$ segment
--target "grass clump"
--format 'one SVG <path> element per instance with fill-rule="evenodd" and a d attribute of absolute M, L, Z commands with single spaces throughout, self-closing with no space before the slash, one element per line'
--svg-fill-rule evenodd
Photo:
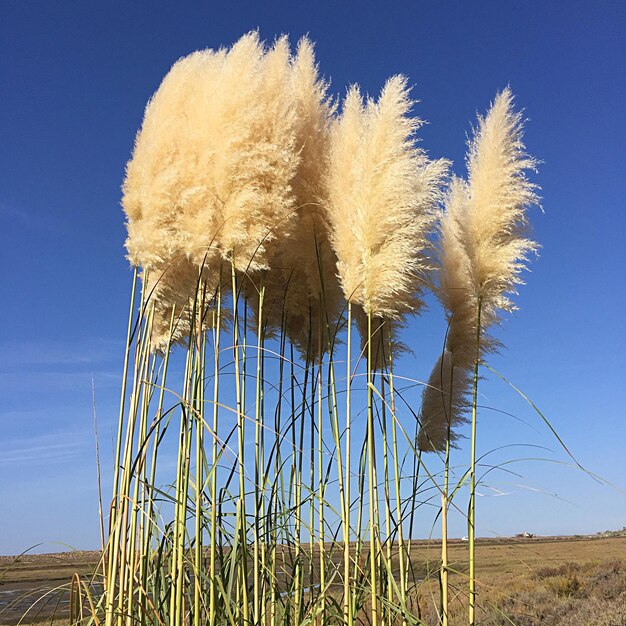
<path fill-rule="evenodd" d="M 329 99 L 326 83 L 319 78 L 311 43 L 304 38 L 293 55 L 285 36 L 268 47 L 250 32 L 229 48 L 196 52 L 176 63 L 148 105 L 123 184 L 129 258 L 136 269 L 132 293 L 108 535 L 101 572 L 104 594 L 93 603 L 90 620 L 107 626 L 158 625 L 427 624 L 428 604 L 436 606 L 437 621 L 447 625 L 456 599 L 467 597 L 470 624 L 474 624 L 476 604 L 475 523 L 477 388 L 481 359 L 497 345 L 486 333 L 513 304 L 510 299 L 535 244 L 526 237 L 527 208 L 536 201 L 535 188 L 524 174 L 536 164 L 522 149 L 522 121 L 508 88 L 498 95 L 469 146 L 467 182 L 456 178 L 448 185 L 448 161 L 429 158 L 416 142 L 422 121 L 414 117 L 407 79 L 398 75 L 387 82 L 377 100 L 365 98 L 352 86 L 340 108 Z M 448 314 L 449 330 L 443 352 L 424 391 L 421 410 L 405 398 L 414 380 L 396 374 L 401 329 L 421 308 L 426 285 L 434 284 Z M 457 430 L 472 410 L 469 517 L 468 593 L 458 581 L 451 585 L 446 515 L 458 486 L 451 486 L 450 457 Z M 441 560 L 431 560 L 427 575 L 412 557 L 415 520 L 433 496 L 440 499 L 443 534 Z M 445 452 L 443 484 L 424 462 L 422 452 Z M 430 256 L 436 230 L 441 234 L 438 261 Z M 433 572 L 441 592 L 434 602 Z"/>

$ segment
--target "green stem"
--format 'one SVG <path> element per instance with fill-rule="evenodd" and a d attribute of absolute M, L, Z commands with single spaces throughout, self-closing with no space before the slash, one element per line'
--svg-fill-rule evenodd
<path fill-rule="evenodd" d="M 441 626 L 448 626 L 449 583 L 448 578 L 448 520 L 447 516 L 449 508 L 449 469 L 450 463 L 452 406 L 454 377 L 454 368 L 451 363 L 451 372 L 450 387 L 448 393 L 448 401 L 446 404 L 446 395 L 445 390 L 441 389 L 445 415 L 447 422 L 447 430 L 444 469 L 444 480 L 442 494 L 442 510 L 441 514 L 442 534 L 441 557 L 442 562 L 440 571 L 441 589 Z M 445 378 L 442 374 L 441 378 L 442 382 Z M 444 364 L 442 360 L 442 368 Z"/>
<path fill-rule="evenodd" d="M 202 325 L 202 321 L 205 315 L 206 285 L 202 285 L 200 289 L 201 293 L 201 299 L 197 321 L 196 339 L 197 365 L 195 375 L 195 382 L 196 390 L 195 397 L 196 449 L 195 464 L 196 468 L 195 513 L 195 545 L 194 574 L 194 626 L 200 626 L 204 602 L 202 601 L 203 543 L 202 535 L 203 523 L 203 510 L 202 501 L 204 485 L 204 388 L 206 349 L 206 337 Z"/>
<path fill-rule="evenodd" d="M 264 477 L 264 454 L 261 439 L 262 421 L 263 417 L 262 406 L 262 387 L 261 383 L 263 352 L 263 314 L 264 286 L 263 273 L 261 273 L 260 282 L 257 336 L 257 357 L 255 403 L 255 496 L 256 510 L 254 524 L 254 605 L 253 610 L 254 624 L 260 624 L 261 614 L 264 621 L 266 616 L 262 613 L 261 598 L 261 584 L 260 577 L 263 572 L 260 555 L 260 522 L 262 518 Z"/>
<path fill-rule="evenodd" d="M 211 464 L 211 479 L 210 492 L 211 496 L 210 549 L 210 572 L 209 583 L 210 587 L 209 602 L 209 626 L 215 626 L 218 614 L 217 597 L 216 562 L 218 525 L 218 498 L 217 494 L 218 468 L 218 437 L 219 415 L 219 391 L 220 357 L 220 343 L 222 319 L 221 301 L 222 285 L 221 269 L 216 298 L 216 315 L 214 335 L 214 371 L 213 394 L 213 418 L 212 427 L 213 431 Z"/>
<path fill-rule="evenodd" d="M 344 488 L 345 492 L 344 514 L 345 518 L 344 525 L 344 598 L 344 620 L 347 626 L 352 626 L 354 622 L 354 604 L 356 600 L 353 594 L 354 588 L 351 584 L 350 563 L 350 531 L 351 503 L 350 499 L 351 473 L 351 384 L 352 380 L 351 361 L 352 310 L 351 302 L 347 303 L 347 358 L 345 436 L 346 441 L 345 466 L 346 475 Z"/>
<path fill-rule="evenodd" d="M 116 534 L 113 539 L 116 551 L 119 550 L 119 562 L 117 612 L 117 625 L 121 626 L 125 616 L 129 615 L 131 602 L 129 585 L 131 574 L 131 565 L 128 560 L 128 553 L 129 543 L 134 540 L 129 531 L 129 515 L 132 520 L 131 503 L 131 487 L 133 483 L 133 453 L 141 393 L 144 367 L 150 347 L 150 322 L 144 320 L 143 315 L 145 311 L 145 283 L 142 282 L 141 311 L 139 331 L 135 349 L 133 373 L 133 386 L 129 400 L 129 410 L 123 452 L 122 471 L 120 477 L 119 499 L 121 519 L 116 520 Z"/>
<path fill-rule="evenodd" d="M 318 364 L 318 379 L 317 384 L 318 398 L 317 403 L 318 427 L 317 431 L 318 437 L 317 445 L 318 449 L 318 487 L 319 509 L 318 521 L 319 525 L 319 535 L 318 539 L 319 551 L 319 576 L 321 611 L 321 623 L 325 623 L 326 603 L 325 597 L 326 593 L 325 542 L 325 531 L 324 527 L 325 513 L 324 509 L 325 489 L 323 449 L 323 395 L 322 397 L 323 390 L 321 352 L 320 350 L 320 361 Z"/>
<path fill-rule="evenodd" d="M 367 376 L 367 446 L 370 530 L 370 575 L 371 597 L 371 624 L 378 624 L 377 562 L 376 540 L 378 531 L 377 516 L 377 496 L 375 462 L 373 388 L 372 337 L 372 314 L 368 312 Z"/>
<path fill-rule="evenodd" d="M 233 302 L 233 346 L 235 374 L 237 421 L 238 449 L 239 490 L 238 519 L 240 539 L 241 558 L 239 562 L 240 570 L 241 605 L 244 626 L 250 623 L 249 612 L 247 561 L 247 522 L 245 500 L 245 419 L 243 402 L 239 346 L 238 300 L 236 271 L 234 258 L 231 262 L 231 271 Z"/>
<path fill-rule="evenodd" d="M 113 489 L 110 512 L 106 562 L 105 567 L 106 574 L 104 579 L 106 600 L 106 614 L 105 618 L 106 626 L 112 626 L 114 614 L 114 597 L 116 586 L 115 578 L 117 573 L 119 526 L 117 517 L 119 506 L 119 482 L 121 451 L 124 428 L 124 419 L 128 372 L 131 349 L 131 336 L 133 324 L 135 300 L 137 285 L 138 270 L 136 266 L 134 269 L 127 328 L 126 349 L 125 349 L 121 392 L 114 466 Z"/>
<path fill-rule="evenodd" d="M 392 552 L 392 540 L 391 517 L 389 461 L 388 456 L 387 413 L 384 377 L 381 375 L 381 393 L 383 400 L 381 405 L 382 433 L 384 488 L 385 510 L 385 528 L 386 542 L 385 557 L 386 561 L 384 570 L 387 601 L 388 601 L 387 607 L 393 606 L 393 585 L 391 579 L 393 575 Z M 385 606 L 383 603 L 383 618 L 386 612 L 386 623 L 391 624 L 391 611 L 385 610 Z M 377 339 L 379 351 L 383 349 L 383 345 L 382 336 Z M 379 331 L 379 336 L 383 331 L 382 326 Z"/>
<path fill-rule="evenodd" d="M 186 356 L 184 388 L 182 401 L 177 466 L 177 475 L 175 491 L 175 502 L 174 533 L 172 555 L 172 586 L 173 590 L 170 601 L 170 626 L 180 626 L 183 622 L 183 595 L 185 583 L 184 560 L 188 487 L 191 451 L 191 431 L 193 403 L 194 344 L 191 337 Z"/>
<path fill-rule="evenodd" d="M 389 390 L 392 425 L 392 440 L 394 464 L 394 476 L 396 505 L 398 544 L 399 574 L 400 580 L 400 591 L 403 616 L 402 626 L 407 626 L 406 616 L 407 602 L 405 550 L 403 527 L 403 520 L 401 500 L 401 476 L 400 463 L 398 452 L 395 401 L 395 393 L 393 371 L 393 346 L 391 330 L 390 328 L 389 337 Z"/>
<path fill-rule="evenodd" d="M 172 335 L 175 316 L 175 308 L 172 307 L 169 330 L 169 340 L 162 363 L 161 379 L 158 403 L 155 415 L 155 423 L 150 472 L 148 482 L 148 502 L 146 507 L 148 519 L 146 526 L 146 534 L 143 541 L 144 551 L 144 556 L 142 560 L 148 560 L 152 547 L 152 539 L 155 528 L 157 524 L 157 515 L 155 506 L 154 495 L 156 491 L 156 473 L 159 441 L 161 430 L 161 422 L 163 415 L 163 405 L 168 369 Z M 146 566 L 142 580 L 143 589 L 148 590 L 148 582 L 149 574 L 148 569 Z M 156 585 L 156 579 L 151 582 Z M 143 600 L 146 600 L 145 595 Z"/>
<path fill-rule="evenodd" d="M 475 520 L 476 456 L 477 399 L 478 389 L 480 353 L 482 300 L 479 296 L 478 303 L 476 338 L 476 354 L 474 368 L 472 402 L 471 439 L 470 484 L 470 494 L 468 516 L 469 567 L 469 626 L 475 626 L 476 579 L 475 574 Z"/>

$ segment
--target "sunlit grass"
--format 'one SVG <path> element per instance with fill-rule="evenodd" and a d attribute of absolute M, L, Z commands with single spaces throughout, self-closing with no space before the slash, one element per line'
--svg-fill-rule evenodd
<path fill-rule="evenodd" d="M 466 596 L 469 626 L 477 621 L 476 526 L 478 383 L 485 356 L 498 345 L 486 332 L 514 305 L 509 299 L 534 243 L 525 237 L 526 211 L 536 200 L 535 188 L 524 176 L 536 163 L 523 152 L 521 115 L 513 111 L 510 89 L 498 95 L 469 146 L 467 183 L 456 178 L 448 188 L 448 160 L 430 159 L 417 142 L 422 120 L 411 113 L 414 104 L 406 77 L 390 77 L 377 99 L 366 97 L 353 85 L 337 112 L 317 71 L 311 43 L 304 39 L 293 56 L 286 36 L 267 47 L 253 31 L 227 49 L 201 51 L 177 61 L 150 102 L 126 174 L 123 203 L 129 236 L 126 244 L 134 270 L 107 535 L 99 576 L 103 593 L 76 577 L 72 581 L 70 620 L 108 626 L 155 625 L 166 626 L 416 625 L 432 608 L 437 622 L 447 626 Z M 449 318 L 445 348 L 423 393 L 421 410 L 408 390 L 424 383 L 398 373 L 401 328 L 422 309 L 427 285 L 434 285 Z M 458 571 L 448 550 L 448 513 L 465 487 L 469 488 L 467 570 Z M 443 525 L 440 559 L 413 561 L 415 526 L 426 517 Z M 470 456 L 466 469 L 452 473 L 451 458 L 458 427 L 471 412 Z M 432 252 L 438 222 L 441 238 L 438 260 Z M 359 330 L 361 350 L 357 355 L 354 329 Z M 443 474 L 431 469 L 443 460 Z"/>

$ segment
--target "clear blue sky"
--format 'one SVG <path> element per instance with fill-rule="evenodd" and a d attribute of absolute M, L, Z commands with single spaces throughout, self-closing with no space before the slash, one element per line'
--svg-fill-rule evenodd
<path fill-rule="evenodd" d="M 529 152 L 544 162 L 535 181 L 541 185 L 545 215 L 536 209 L 531 216 L 542 251 L 517 300 L 521 310 L 506 320 L 499 334 L 508 348 L 490 362 L 534 400 L 582 464 L 626 491 L 626 286 L 625 271 L 626 80 L 624 76 L 626 4 L 618 1 L 434 2 L 186 2 L 140 1 L 126 2 L 2 0 L 0 9 L 0 252 L 2 256 L 0 331 L 0 554 L 13 554 L 41 541 L 46 552 L 63 549 L 59 542 L 82 548 L 98 547 L 98 533 L 91 393 L 94 378 L 103 459 L 109 472 L 131 275 L 124 257 L 124 223 L 119 201 L 122 176 L 146 102 L 174 61 L 193 50 L 230 43 L 254 27 L 268 40 L 284 31 L 294 40 L 307 32 L 317 44 L 318 63 L 338 94 L 354 81 L 375 95 L 389 75 L 404 72 L 415 86 L 419 114 L 429 122 L 420 135 L 431 156 L 452 158 L 455 171 L 462 174 L 466 135 L 477 113 L 485 110 L 496 91 L 509 84 L 528 117 L 526 141 Z M 488 411 L 481 412 L 480 451 L 509 443 L 544 445 L 553 452 L 510 447 L 492 456 L 499 461 L 537 455 L 565 463 L 534 461 L 511 465 L 520 475 L 493 473 L 478 502 L 478 535 L 505 534 L 530 529 L 538 533 L 582 533 L 626 526 L 626 496 L 573 469 L 549 432 L 525 402 L 491 377 L 483 384 L 484 403 L 514 414 L 518 419 Z M 435 305 L 408 328 L 417 356 L 404 364 L 417 378 L 427 376 L 443 339 L 442 312 Z M 454 534 L 465 534 L 462 522 L 452 520 Z M 456 461 L 466 463 L 466 445 L 461 445 Z"/>

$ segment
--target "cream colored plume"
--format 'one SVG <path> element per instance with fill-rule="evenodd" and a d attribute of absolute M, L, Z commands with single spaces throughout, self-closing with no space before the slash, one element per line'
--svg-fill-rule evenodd
<path fill-rule="evenodd" d="M 159 350 L 167 346 L 172 307 L 175 311 L 174 342 L 189 334 L 189 318 L 201 266 L 209 291 L 215 287 L 217 248 L 204 244 L 204 262 L 196 265 L 188 259 L 189 235 L 185 223 L 189 215 L 213 203 L 214 194 L 208 180 L 202 177 L 199 166 L 205 153 L 200 131 L 208 97 L 207 76 L 216 76 L 225 55 L 221 52 L 203 51 L 191 54 L 174 65 L 147 106 L 141 131 L 137 135 L 133 156 L 128 165 L 124 183 L 122 204 L 127 216 L 128 237 L 126 244 L 131 262 L 143 268 L 147 283 L 145 290 L 154 305 L 152 345 Z M 213 223 L 206 231 L 214 233 L 219 218 L 213 213 Z"/>
<path fill-rule="evenodd" d="M 470 274 L 477 296 L 483 300 L 483 309 L 488 313 L 497 310 L 510 310 L 514 308 L 507 294 L 515 293 L 516 285 L 522 283 L 519 274 L 524 269 L 529 254 L 537 249 L 537 245 L 526 237 L 528 207 L 537 203 L 536 186 L 527 180 L 526 171 L 536 169 L 536 161 L 525 153 L 522 140 L 523 124 L 522 113 L 513 111 L 513 95 L 507 87 L 495 99 L 487 115 L 479 120 L 478 127 L 470 144 L 467 160 L 469 195 L 465 221 L 461 236 L 470 261 Z"/>
<path fill-rule="evenodd" d="M 292 89 L 295 102 L 296 123 L 295 150 L 301 157 L 292 183 L 294 206 L 290 236 L 278 238 L 268 243 L 267 250 L 271 271 L 264 273 L 263 280 L 265 290 L 264 307 L 264 323 L 266 335 L 274 334 L 282 328 L 304 357 L 317 361 L 328 347 L 330 336 L 336 326 L 342 304 L 341 292 L 336 275 L 336 257 L 330 244 L 326 219 L 324 177 L 328 150 L 330 122 L 334 109 L 327 96 L 327 85 L 319 78 L 311 42 L 305 38 L 300 41 L 293 61 L 288 88 Z M 258 289 L 261 280 L 256 279 Z"/>
<path fill-rule="evenodd" d="M 223 82 L 219 85 L 213 106 L 216 127 L 212 129 L 212 147 L 215 157 L 212 170 L 209 174 L 212 178 L 222 217 L 216 240 L 224 259 L 233 258 L 237 270 L 252 271 L 268 267 L 267 247 L 274 238 L 288 236 L 292 228 L 294 201 L 291 184 L 301 158 L 296 148 L 297 111 L 294 90 L 290 89 L 291 69 L 289 44 L 286 37 L 281 37 L 265 54 L 255 32 L 241 39 L 229 52 L 224 63 Z"/>
<path fill-rule="evenodd" d="M 198 160 L 203 151 L 198 135 L 204 109 L 204 99 L 199 91 L 208 69 L 220 64 L 222 55 L 207 51 L 192 53 L 174 65 L 147 106 L 142 127 L 136 138 L 133 156 L 127 165 L 122 202 L 127 218 L 128 236 L 126 246 L 132 263 L 150 271 L 155 270 L 161 273 L 174 262 L 182 261 L 186 251 L 186 237 L 182 225 L 186 214 L 210 203 L 213 195 L 209 182 L 199 175 Z"/>
<path fill-rule="evenodd" d="M 179 308 L 193 301 L 199 270 L 209 292 L 215 290 L 222 260 L 233 258 L 238 270 L 251 271 L 268 266 L 268 245 L 274 238 L 290 236 L 295 199 L 291 184 L 301 159 L 296 144 L 298 117 L 296 92 L 291 86 L 291 61 L 287 38 L 281 38 L 267 51 L 255 33 L 248 33 L 227 50 L 196 52 L 176 63 L 165 78 L 146 109 L 143 125 L 137 136 L 133 156 L 128 165 L 122 204 L 127 216 L 129 258 L 152 276 L 160 276 L 153 296 L 160 298 L 157 309 L 156 328 L 168 325 L 172 306 Z"/>
<path fill-rule="evenodd" d="M 468 399 L 475 360 L 496 349 L 498 344 L 486 331 L 498 322 L 500 313 L 512 309 L 513 305 L 508 296 L 521 281 L 519 276 L 528 256 L 538 246 L 523 235 L 527 225 L 526 209 L 537 202 L 536 187 L 526 179 L 524 171 L 535 168 L 535 161 L 526 155 L 521 141 L 522 127 L 521 114 L 513 112 L 511 91 L 506 88 L 496 99 L 485 118 L 479 118 L 478 128 L 469 146 L 468 163 L 469 181 L 453 180 L 446 198 L 446 211 L 442 219 L 439 252 L 439 281 L 436 292 L 447 312 L 448 328 L 445 351 L 436 364 L 423 393 L 418 444 L 421 450 L 444 450 L 449 431 L 453 442 L 456 437 L 453 429 L 465 420 L 465 414 L 470 406 Z M 477 330 L 480 301 L 480 344 L 477 352 Z"/>
<path fill-rule="evenodd" d="M 441 219 L 438 253 L 439 264 L 438 281 L 435 291 L 443 305 L 448 317 L 448 325 L 445 350 L 438 360 L 423 391 L 421 408 L 419 417 L 420 429 L 418 440 L 418 449 L 428 451 L 445 449 L 448 433 L 454 441 L 454 427 L 463 422 L 467 406 L 468 386 L 471 380 L 469 376 L 476 356 L 477 298 L 470 279 L 468 254 L 460 241 L 468 199 L 467 184 L 461 179 L 453 178 L 445 199 L 446 210 Z"/>
<path fill-rule="evenodd" d="M 284 36 L 266 52 L 256 33 L 248 33 L 228 50 L 196 52 L 176 63 L 147 107 L 143 125 L 137 139 L 133 156 L 127 167 L 123 203 L 128 219 L 129 236 L 127 244 L 131 261 L 144 267 L 169 261 L 181 251 L 197 265 L 208 264 L 218 254 L 223 258 L 235 257 L 238 267 L 255 269 L 266 265 L 265 245 L 288 227 L 293 206 L 291 183 L 300 160 L 295 144 L 297 118 L 294 91 L 288 88 L 291 68 L 288 42 Z"/>
<path fill-rule="evenodd" d="M 423 122 L 409 115 L 412 106 L 405 77 L 395 76 L 387 82 L 377 102 L 370 100 L 364 103 L 357 86 L 350 89 L 345 100 L 342 115 L 334 126 L 331 136 L 328 182 L 328 211 L 333 246 L 338 258 L 338 271 L 344 294 L 350 301 L 361 305 L 366 313 L 383 318 L 397 318 L 420 307 L 421 275 L 425 269 L 423 253 L 427 245 L 427 236 L 433 225 L 440 186 L 447 170 L 447 162 L 443 160 L 430 161 L 416 145 L 415 132 Z"/>
<path fill-rule="evenodd" d="M 293 219 L 294 200 L 291 183 L 301 159 L 296 147 L 297 112 L 294 91 L 290 87 L 291 63 L 289 45 L 286 37 L 282 37 L 267 51 L 255 33 L 249 33 L 236 42 L 229 51 L 218 53 L 220 60 L 216 73 L 207 71 L 199 92 L 208 96 L 199 100 L 202 106 L 202 120 L 197 129 L 199 148 L 197 170 L 198 180 L 206 182 L 211 192 L 205 203 L 193 206 L 185 215 L 183 225 L 188 255 L 199 265 L 205 257 L 207 249 L 218 251 L 221 258 L 227 260 L 233 259 L 237 270 L 251 272 L 268 267 L 268 246 L 273 239 L 290 235 Z"/>

